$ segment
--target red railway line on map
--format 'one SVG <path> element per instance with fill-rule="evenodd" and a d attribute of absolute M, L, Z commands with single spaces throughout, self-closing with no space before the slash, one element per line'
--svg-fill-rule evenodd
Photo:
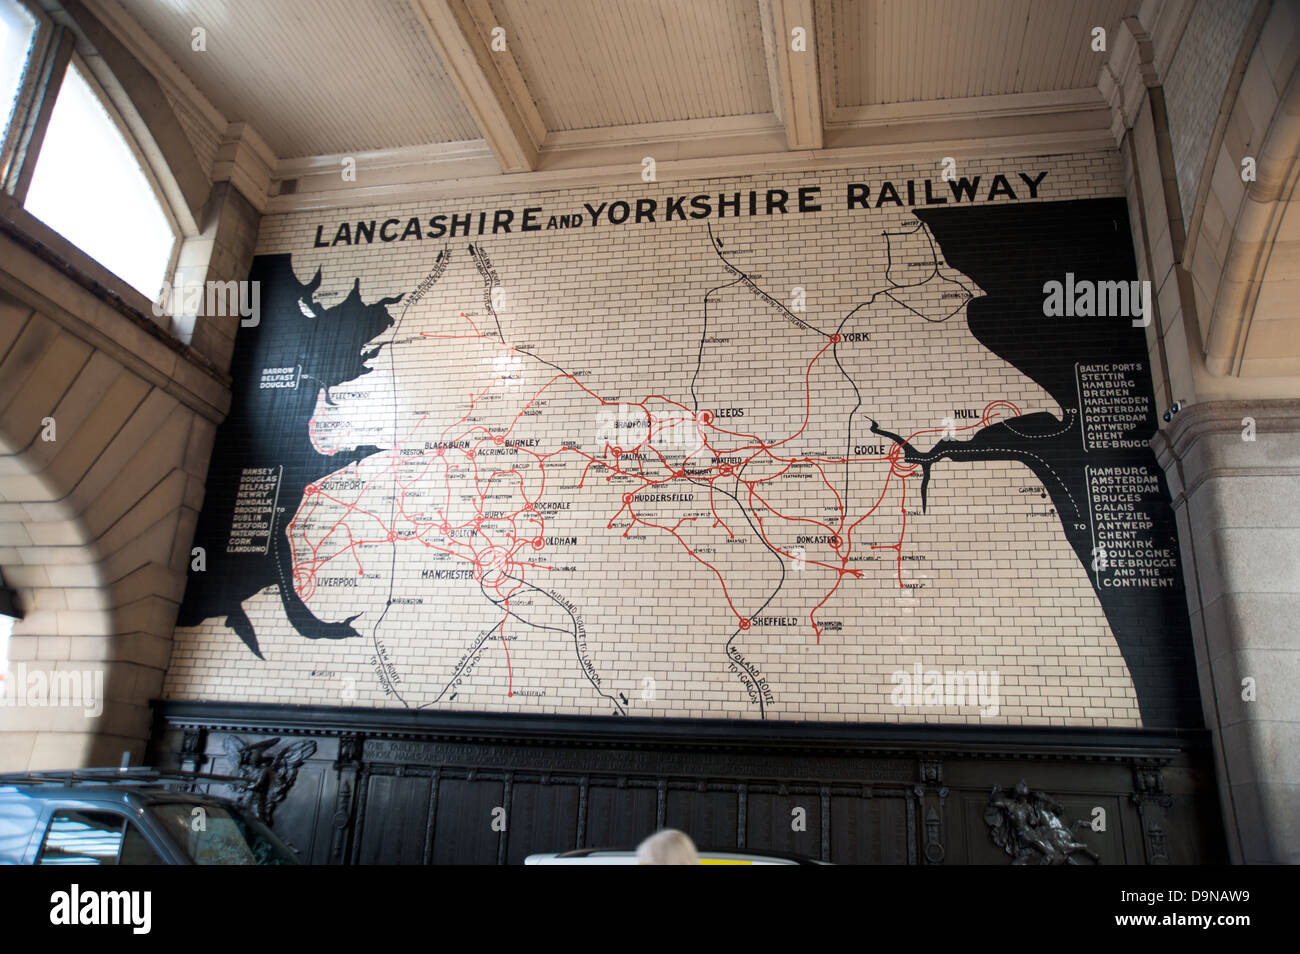
<path fill-rule="evenodd" d="M 717 510 L 713 492 L 716 481 L 733 480 L 741 487 L 767 546 L 790 560 L 796 556 L 772 541 L 766 520 L 801 524 L 827 532 L 838 561 L 807 559 L 805 563 L 836 573 L 835 582 L 808 616 L 818 641 L 822 632 L 814 617 L 847 577 L 859 578 L 862 572 L 849 567 L 858 526 L 878 512 L 894 480 L 903 486 L 899 506 L 904 523 L 897 542 L 873 547 L 894 550 L 900 589 L 904 587 L 901 568 L 906 528 L 906 484 L 920 465 L 905 463 L 902 447 L 896 444 L 883 456 L 782 456 L 780 448 L 799 437 L 807 427 L 814 405 L 809 380 L 815 365 L 840 338 L 833 334 L 805 368 L 805 413 L 799 428 L 776 442 L 719 425 L 708 410 L 695 414 L 686 405 L 652 394 L 637 402 L 606 401 L 571 374 L 554 374 L 520 409 L 504 432 L 468 421 L 487 389 L 470 398 L 468 411 L 437 436 L 438 448 L 403 456 L 403 446 L 424 440 L 425 417 L 387 451 L 385 470 L 361 480 L 361 488 L 350 498 L 323 489 L 329 478 L 304 488 L 305 503 L 289 524 L 296 587 L 305 602 L 313 598 L 318 572 L 336 560 L 347 560 L 364 576 L 359 549 L 369 544 L 409 542 L 465 562 L 484 587 L 506 601 L 521 588 L 520 578 L 528 571 L 550 568 L 522 557 L 545 548 L 544 520 L 537 506 L 546 492 L 546 464 L 564 454 L 585 460 L 579 489 L 595 470 L 641 482 L 621 497 L 621 506 L 605 523 L 608 529 L 625 513 L 629 521 L 623 536 L 639 525 L 673 537 L 688 555 L 712 573 L 741 629 L 750 618 L 735 605 L 724 574 L 677 533 L 682 524 L 698 518 L 686 517 L 669 526 L 636 513 L 636 497 L 643 492 L 671 490 L 679 481 L 707 481 L 714 526 L 735 537 Z M 517 467 L 495 468 L 482 466 L 479 449 L 503 446 L 537 400 L 560 382 L 577 387 L 600 406 L 639 409 L 647 418 L 646 438 L 627 448 L 606 442 L 599 455 L 559 444 L 545 451 L 514 445 L 535 464 L 542 479 L 534 497 L 527 497 L 527 483 Z M 837 502 L 838 519 L 832 522 L 784 513 L 762 495 L 762 487 L 780 479 L 793 465 L 812 465 Z M 883 477 L 878 498 L 859 516 L 852 518 L 823 467 L 848 463 L 878 463 Z M 407 511 L 404 495 L 440 469 L 446 505 L 431 514 Z M 675 466 L 653 441 L 656 434 L 679 429 L 689 421 L 695 427 L 699 447 Z M 495 481 L 517 481 L 526 503 L 506 516 L 485 517 L 483 504 Z M 452 524 L 452 470 L 467 467 L 475 493 L 473 518 Z M 360 503 L 377 480 L 388 479 L 397 487 L 396 520 L 391 523 Z M 343 511 L 317 540 L 308 541 L 297 525 L 311 522 L 325 502 Z M 784 466 L 765 477 L 745 478 L 744 468 L 760 458 Z M 946 431 L 951 435 L 989 425 L 992 411 L 1010 402 L 991 402 L 980 422 Z M 675 408 L 680 414 L 669 418 L 651 409 L 651 401 Z M 641 455 L 657 458 L 663 473 L 647 473 Z M 704 470 L 685 471 L 692 457 L 711 458 Z M 514 353 L 514 347 L 480 334 L 478 339 Z M 941 433 L 944 429 L 922 429 L 908 436 L 908 443 L 925 433 Z M 471 531 L 464 541 L 451 537 L 453 531 Z M 740 463 L 718 463 L 720 458 L 742 458 Z"/>
<path fill-rule="evenodd" d="M 948 438 L 1021 413 L 1011 401 L 993 400 L 974 424 L 917 430 L 881 455 L 783 455 L 782 448 L 802 437 L 814 415 L 812 375 L 817 364 L 844 340 L 840 333 L 827 334 L 796 318 L 797 326 L 827 339 L 803 369 L 803 417 L 797 429 L 775 441 L 723 426 L 710 409 L 698 410 L 658 393 L 634 402 L 606 400 L 569 372 L 507 342 L 486 287 L 485 300 L 497 333 L 484 333 L 467 313 L 459 312 L 457 334 L 418 332 L 417 338 L 483 343 L 516 360 L 525 354 L 556 372 L 524 402 L 504 429 L 470 421 L 499 378 L 468 397 L 467 410 L 429 442 L 427 414 L 383 452 L 366 460 L 383 462 L 376 472 L 363 475 L 364 461 L 351 465 L 358 488 L 350 497 L 327 489 L 334 474 L 304 488 L 302 505 L 288 525 L 295 588 L 306 604 L 316 595 L 322 570 L 341 565 L 363 577 L 362 547 L 385 543 L 397 544 L 418 545 L 461 562 L 503 615 L 493 629 L 506 657 L 508 698 L 514 694 L 506 625 L 512 614 L 510 600 L 526 589 L 544 592 L 529 581 L 532 574 L 553 569 L 528 557 L 546 549 L 545 520 L 539 506 L 547 492 L 547 465 L 570 454 L 583 464 L 577 487 L 582 489 L 594 471 L 608 481 L 623 477 L 640 483 L 620 495 L 621 505 L 606 521 L 606 530 L 625 517 L 624 539 L 638 526 L 668 536 L 714 579 L 736 625 L 726 653 L 757 686 L 762 679 L 730 645 L 763 610 L 748 614 L 736 605 L 726 574 L 683 537 L 681 528 L 701 518 L 686 515 L 672 523 L 659 523 L 637 509 L 637 496 L 707 484 L 711 525 L 736 538 L 716 507 L 719 494 L 734 500 L 771 554 L 831 572 L 835 579 L 806 616 L 817 643 L 823 633 L 816 616 L 848 578 L 862 578 L 862 571 L 848 566 L 859 548 L 855 535 L 861 524 L 878 513 L 896 482 L 900 527 L 894 543 L 864 545 L 871 550 L 892 550 L 899 589 L 907 589 L 901 570 L 907 531 L 907 483 L 922 465 L 905 459 L 913 439 L 936 432 Z M 605 440 L 598 454 L 560 443 L 545 449 L 512 444 L 540 477 L 532 497 L 519 466 L 493 467 L 479 455 L 485 447 L 503 447 L 545 393 L 562 385 L 575 387 L 586 397 L 627 417 L 645 416 L 645 437 L 628 447 Z M 835 502 L 833 522 L 784 513 L 763 492 L 796 466 L 812 467 Z M 826 474 L 827 466 L 878 464 L 879 493 L 869 507 L 857 515 Z M 779 546 L 775 526 L 796 524 L 826 533 L 834 557 L 812 559 Z M 516 483 L 523 503 L 512 512 L 488 515 L 484 504 L 497 481 Z M 464 470 L 472 487 L 472 518 L 454 523 L 453 474 Z M 361 504 L 376 483 L 393 486 L 389 519 Z M 406 497 L 412 490 L 427 491 L 441 489 L 442 507 L 408 510 Z M 714 250 L 727 268 L 776 307 L 786 309 L 727 260 L 710 230 Z M 496 276 L 480 247 L 470 251 L 489 286 Z M 778 469 L 763 476 L 745 477 L 745 469 L 758 462 Z M 690 433 L 690 452 L 674 462 L 684 428 Z M 319 517 L 327 529 L 311 540 L 307 530 Z M 656 446 L 658 436 L 672 441 Z"/>

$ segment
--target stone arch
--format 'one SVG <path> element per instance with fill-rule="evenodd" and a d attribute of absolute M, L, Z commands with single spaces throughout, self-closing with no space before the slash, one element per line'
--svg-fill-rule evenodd
<path fill-rule="evenodd" d="M 1212 145 L 1217 152 L 1199 215 L 1195 216 L 1187 250 L 1199 311 L 1203 316 L 1203 354 L 1207 370 L 1216 375 L 1265 377 L 1300 374 L 1300 352 L 1293 347 L 1300 338 L 1300 313 L 1295 306 L 1294 262 L 1300 251 L 1296 230 L 1295 189 L 1300 177 L 1300 70 L 1293 52 L 1300 43 L 1300 18 L 1291 4 L 1276 4 L 1245 69 L 1220 140 Z M 1243 160 L 1253 160 L 1255 180 L 1243 181 Z M 1293 51 L 1289 57 L 1276 55 L 1278 49 Z"/>
<path fill-rule="evenodd" d="M 15 626 L 8 650 L 12 668 L 24 668 L 33 694 L 11 698 L 28 704 L 0 706 L 0 770 L 115 765 L 126 750 L 139 762 L 150 732 L 149 701 L 159 696 L 170 657 L 171 630 L 184 587 L 191 538 L 216 423 L 226 412 L 227 384 L 178 343 L 148 326 L 149 322 L 72 281 L 44 255 L 0 235 L 5 268 L 0 270 L 0 569 L 25 616 Z M 50 706 L 80 691 L 84 705 Z"/>

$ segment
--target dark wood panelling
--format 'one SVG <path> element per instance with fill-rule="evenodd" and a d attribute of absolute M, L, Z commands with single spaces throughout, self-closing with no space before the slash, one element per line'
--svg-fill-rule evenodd
<path fill-rule="evenodd" d="M 245 740 L 313 738 L 318 744 L 290 795 L 276 811 L 274 824 L 312 863 L 520 863 L 531 853 L 632 846 L 662 826 L 681 828 L 704 847 L 775 851 L 846 864 L 1006 864 L 1011 860 L 992 842 L 984 815 L 992 787 L 1009 788 L 1021 779 L 1063 805 L 1062 817 L 1106 864 L 1221 863 L 1224 851 L 1206 732 L 1002 727 L 849 725 L 519 716 L 286 706 L 159 702 L 150 760 L 161 769 L 196 763 L 201 770 L 225 771 L 223 740 L 233 732 Z M 1096 806 L 1106 809 L 1106 830 L 1089 828 Z M 793 826 L 795 808 L 802 809 L 803 831 Z"/>
<path fill-rule="evenodd" d="M 424 849 L 424 825 L 412 826 L 410 820 L 416 818 L 423 819 L 427 814 L 430 790 L 430 778 L 372 775 L 368 780 L 361 839 L 357 854 L 357 862 L 363 864 L 385 863 L 416 864 L 422 862 Z"/>
<path fill-rule="evenodd" d="M 656 830 L 658 795 L 656 788 L 648 786 L 627 787 L 605 784 L 591 786 L 587 814 L 585 847 L 600 847 L 613 848 L 634 846 L 642 839 Z M 557 849 L 536 849 L 540 851 Z"/>
<path fill-rule="evenodd" d="M 821 822 L 820 797 L 814 789 L 808 788 L 802 794 L 753 791 L 747 792 L 746 833 L 746 848 L 757 851 L 769 851 L 821 859 L 822 826 Z M 795 828 L 796 819 L 804 826 L 801 831 Z M 795 809 L 802 809 L 802 815 L 796 818 Z"/>
<path fill-rule="evenodd" d="M 498 864 L 503 832 L 493 828 L 494 818 L 503 818 L 508 831 L 509 814 L 502 815 L 504 809 L 504 782 L 478 779 L 471 781 L 443 776 L 440 780 L 436 810 L 434 845 L 431 860 L 437 864 Z M 425 821 L 425 811 L 416 811 L 409 817 L 416 821 Z"/>
<path fill-rule="evenodd" d="M 506 861 L 510 864 L 521 864 L 533 845 L 548 844 L 576 848 L 579 816 L 580 786 L 572 783 L 521 782 L 514 786 L 509 821 L 509 837 Z"/>
<path fill-rule="evenodd" d="M 909 818 L 913 816 L 909 800 L 899 795 L 864 797 L 862 792 L 851 795 L 833 796 L 830 800 L 830 827 L 833 834 L 831 861 L 837 864 L 905 864 L 914 859 L 909 858 L 909 846 L 914 840 L 909 830 Z"/>
<path fill-rule="evenodd" d="M 737 825 L 739 806 L 739 793 L 736 785 L 729 785 L 724 788 L 711 790 L 705 785 L 688 786 L 682 785 L 668 788 L 664 826 L 688 832 L 708 832 L 712 838 L 700 840 L 700 848 L 738 848 Z"/>

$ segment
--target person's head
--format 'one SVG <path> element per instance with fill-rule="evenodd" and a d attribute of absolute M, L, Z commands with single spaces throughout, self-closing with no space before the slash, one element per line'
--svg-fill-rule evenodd
<path fill-rule="evenodd" d="M 637 848 L 637 858 L 642 865 L 695 865 L 700 863 L 696 848 L 690 837 L 681 831 L 670 829 L 664 829 L 645 839 Z"/>

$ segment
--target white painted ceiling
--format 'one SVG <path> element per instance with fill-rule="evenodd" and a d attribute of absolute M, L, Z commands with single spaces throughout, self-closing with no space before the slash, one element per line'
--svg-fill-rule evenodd
<path fill-rule="evenodd" d="M 481 135 L 460 100 L 408 0 L 119 0 L 122 6 L 230 122 L 249 122 L 281 158 L 322 155 L 478 139 Z M 198 26 L 206 31 L 206 52 L 192 50 L 192 31 Z"/>
<path fill-rule="evenodd" d="M 474 140 L 482 137 L 432 44 L 415 0 L 118 0 L 130 15 L 230 122 L 248 122 L 282 159 Z M 664 122 L 771 114 L 773 107 L 758 0 L 479 0 L 478 10 L 504 28 L 509 49 L 547 134 Z M 1095 87 L 1105 55 L 1090 50 L 1091 30 L 1100 25 L 1113 37 L 1122 17 L 1135 11 L 1139 0 L 813 0 L 826 121 L 858 107 Z M 207 52 L 191 50 L 193 28 L 206 29 Z"/>
<path fill-rule="evenodd" d="M 506 31 L 507 41 L 548 130 L 557 131 L 772 112 L 758 6 L 755 0 L 530 0 L 491 0 L 490 7 Z"/>
<path fill-rule="evenodd" d="M 1092 29 L 1102 26 L 1108 38 L 1114 37 L 1123 17 L 1135 12 L 1138 4 L 1127 0 L 851 0 L 818 0 L 816 7 L 821 50 L 830 52 L 836 107 L 849 107 L 1095 87 L 1106 53 L 1092 50 Z"/>

